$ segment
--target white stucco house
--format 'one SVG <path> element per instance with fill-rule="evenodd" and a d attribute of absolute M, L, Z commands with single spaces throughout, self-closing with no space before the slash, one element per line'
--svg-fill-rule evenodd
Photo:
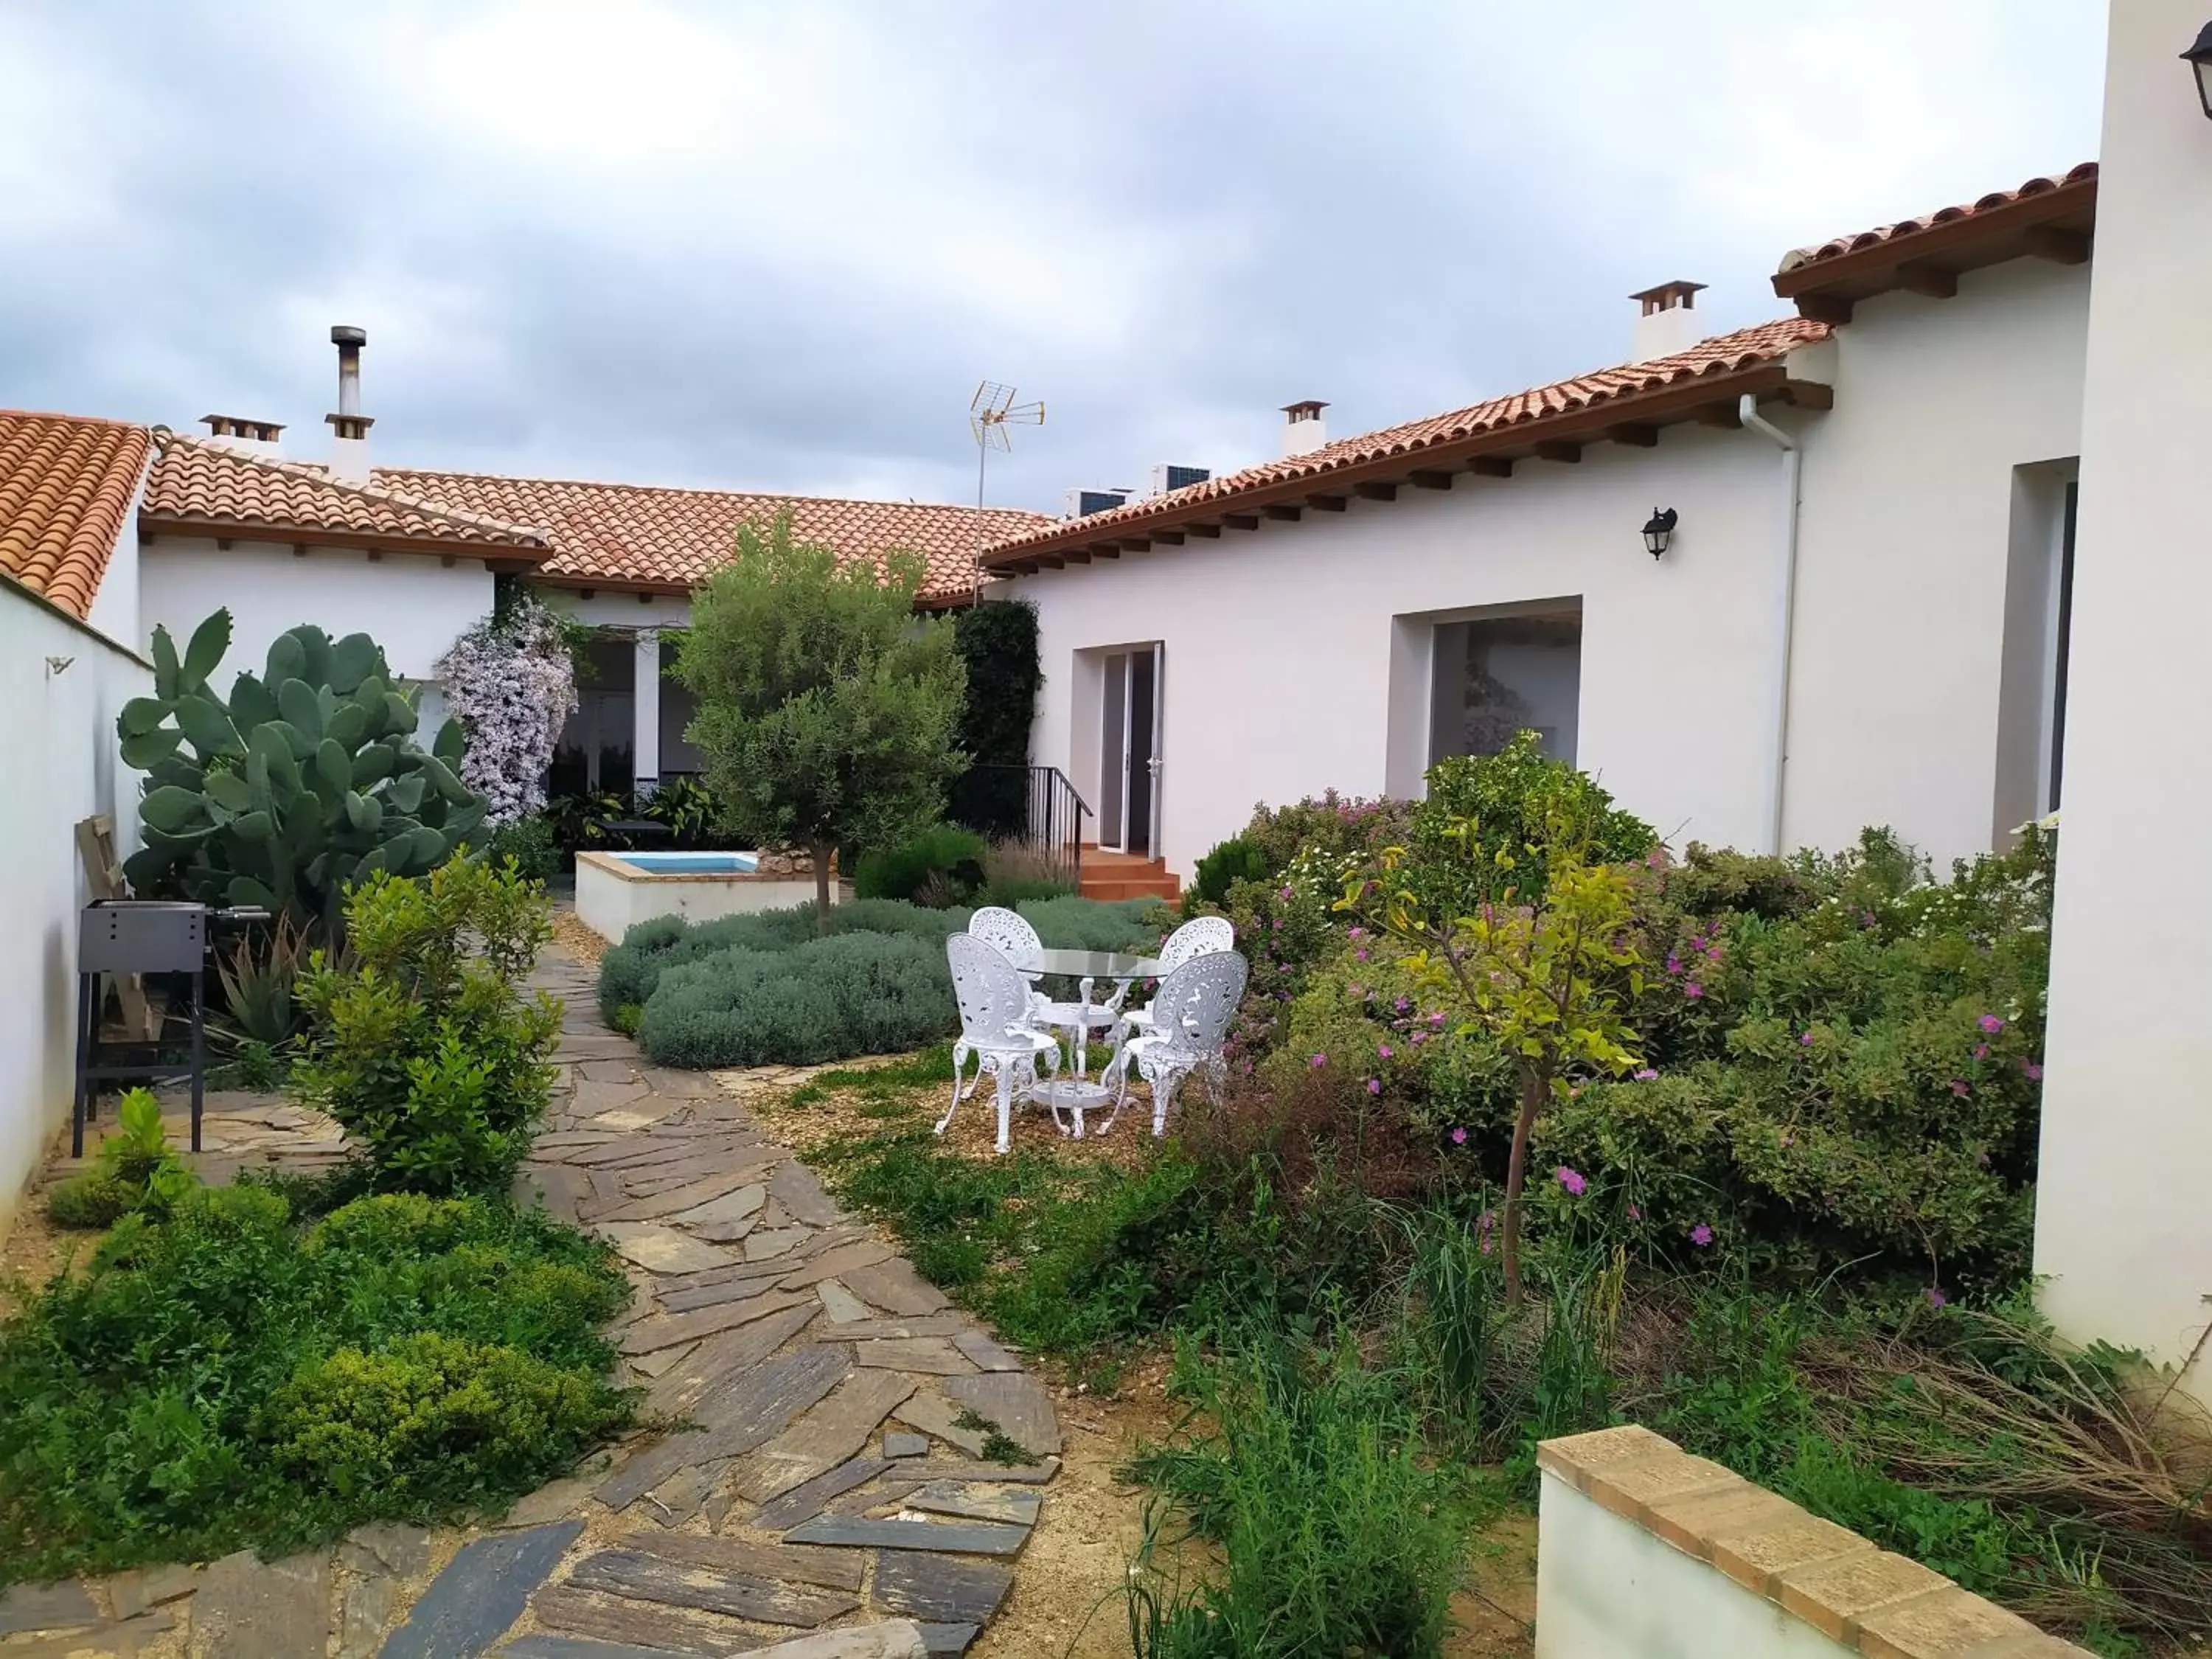
<path fill-rule="evenodd" d="M 1430 763 L 1533 726 L 1669 838 L 1753 848 L 1844 845 L 1863 824 L 1889 823 L 1939 860 L 1982 849 L 2059 795 L 2067 594 L 2099 176 L 2094 165 L 1787 257 L 1772 281 L 1796 315 L 1699 340 L 1695 284 L 1674 282 L 1640 294 L 1626 362 L 1354 438 L 1326 439 L 1320 402 L 1288 405 L 1281 459 L 1012 537 L 985 556 L 997 592 L 1038 607 L 1046 679 L 1031 759 L 1063 767 L 1100 814 L 1101 839 L 1186 872 L 1254 807 L 1321 791 L 1413 795 Z M 1673 531 L 1656 558 L 1643 532 L 1656 516 Z"/>

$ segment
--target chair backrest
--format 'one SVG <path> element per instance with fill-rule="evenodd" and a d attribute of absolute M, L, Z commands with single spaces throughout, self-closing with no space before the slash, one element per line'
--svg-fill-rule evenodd
<path fill-rule="evenodd" d="M 1235 933 L 1233 924 L 1224 916 L 1201 916 L 1176 927 L 1162 946 L 1158 957 L 1164 970 L 1171 970 L 1195 957 L 1234 950 Z"/>
<path fill-rule="evenodd" d="M 1193 957 L 1169 973 L 1162 981 L 1152 1006 L 1153 1030 L 1165 1048 L 1178 1054 L 1210 1056 L 1219 1053 L 1246 986 L 1249 969 L 1244 957 L 1229 950 Z"/>
<path fill-rule="evenodd" d="M 986 939 L 966 934 L 951 934 L 945 942 L 964 1039 L 975 1048 L 1030 1048 L 1027 1039 L 1015 1036 L 1015 1029 L 1025 1023 L 1030 1006 L 1029 985 L 1000 950 Z"/>
<path fill-rule="evenodd" d="M 1042 941 L 1033 926 L 1012 909 L 995 906 L 981 908 L 975 912 L 967 928 L 968 935 L 983 940 L 1009 956 L 1042 949 Z"/>

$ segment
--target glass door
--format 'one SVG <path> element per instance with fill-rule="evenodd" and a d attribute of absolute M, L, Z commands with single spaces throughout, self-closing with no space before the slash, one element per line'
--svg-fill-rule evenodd
<path fill-rule="evenodd" d="M 1104 658 L 1102 707 L 1100 840 L 1106 850 L 1152 855 L 1158 843 L 1161 747 L 1163 647 L 1155 644 L 1132 650 L 1110 653 Z"/>

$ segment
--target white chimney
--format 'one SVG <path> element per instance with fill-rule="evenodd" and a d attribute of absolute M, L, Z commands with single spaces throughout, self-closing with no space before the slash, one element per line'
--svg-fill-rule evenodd
<path fill-rule="evenodd" d="M 1694 295 L 1707 285 L 1677 280 L 1629 295 L 1642 307 L 1633 337 L 1632 362 L 1642 362 L 1674 355 L 1695 344 L 1701 337 L 1693 313 Z"/>
<path fill-rule="evenodd" d="M 199 417 L 210 428 L 208 442 L 248 454 L 281 459 L 281 424 L 211 413 Z"/>
<path fill-rule="evenodd" d="M 339 410 L 325 417 L 334 434 L 329 471 L 333 478 L 364 484 L 369 481 L 368 430 L 374 421 L 360 413 L 360 352 L 368 339 L 364 329 L 338 325 L 331 329 L 331 340 L 339 348 Z"/>
<path fill-rule="evenodd" d="M 1284 434 L 1283 455 L 1286 457 L 1305 454 L 1324 447 L 1328 441 L 1326 426 L 1322 412 L 1328 405 L 1324 401 L 1303 400 L 1282 407 L 1286 421 Z"/>

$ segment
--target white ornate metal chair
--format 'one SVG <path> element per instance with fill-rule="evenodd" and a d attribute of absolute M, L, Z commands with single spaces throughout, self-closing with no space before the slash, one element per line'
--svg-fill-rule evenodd
<path fill-rule="evenodd" d="M 1162 946 L 1158 957 L 1164 975 L 1198 956 L 1234 950 L 1235 933 L 1233 924 L 1223 916 L 1200 916 L 1182 925 L 1174 931 Z M 1131 1036 L 1149 1034 L 1153 1028 L 1150 1006 L 1123 1010 L 1114 1034 L 1117 1042 Z"/>
<path fill-rule="evenodd" d="M 1218 1103 L 1227 1073 L 1223 1051 L 1229 1027 L 1247 984 L 1249 967 L 1243 955 L 1231 951 L 1210 952 L 1188 960 L 1164 977 L 1152 1003 L 1154 1030 L 1125 1042 L 1109 1066 L 1106 1078 L 1115 1088 L 1114 1113 L 1097 1133 L 1109 1132 L 1127 1097 L 1132 1064 L 1151 1087 L 1153 1103 L 1153 1133 L 1161 1137 L 1175 1094 L 1191 1073 L 1202 1071 Z"/>
<path fill-rule="evenodd" d="M 1003 952 L 983 939 L 957 933 L 947 938 L 947 952 L 963 1030 L 954 1047 L 955 1074 L 952 1102 L 934 1131 L 943 1135 L 960 1102 L 975 1091 L 988 1074 L 995 1079 L 997 1117 L 996 1152 L 1009 1151 L 1012 1105 L 1018 1093 L 1025 1094 L 1036 1088 L 1038 1060 L 1044 1060 L 1048 1075 L 1056 1075 L 1060 1059 L 1056 1036 L 1034 1022 L 1030 990 Z M 963 1086 L 963 1073 L 971 1054 L 978 1060 L 975 1078 Z"/>
<path fill-rule="evenodd" d="M 1124 983 L 1108 1003 L 1097 1004 L 1054 1000 L 1038 990 L 1031 992 L 1034 1020 L 1082 1044 L 1091 1032 L 1113 1030 L 1121 1018 L 1122 1002 L 1130 988 Z M 1044 948 L 1040 936 L 1027 919 L 1004 907 L 984 907 L 975 911 L 967 930 L 969 935 L 991 944 L 1009 959 Z M 1023 977 L 1032 981 L 1043 976 L 1041 971 L 1023 969 Z"/>

